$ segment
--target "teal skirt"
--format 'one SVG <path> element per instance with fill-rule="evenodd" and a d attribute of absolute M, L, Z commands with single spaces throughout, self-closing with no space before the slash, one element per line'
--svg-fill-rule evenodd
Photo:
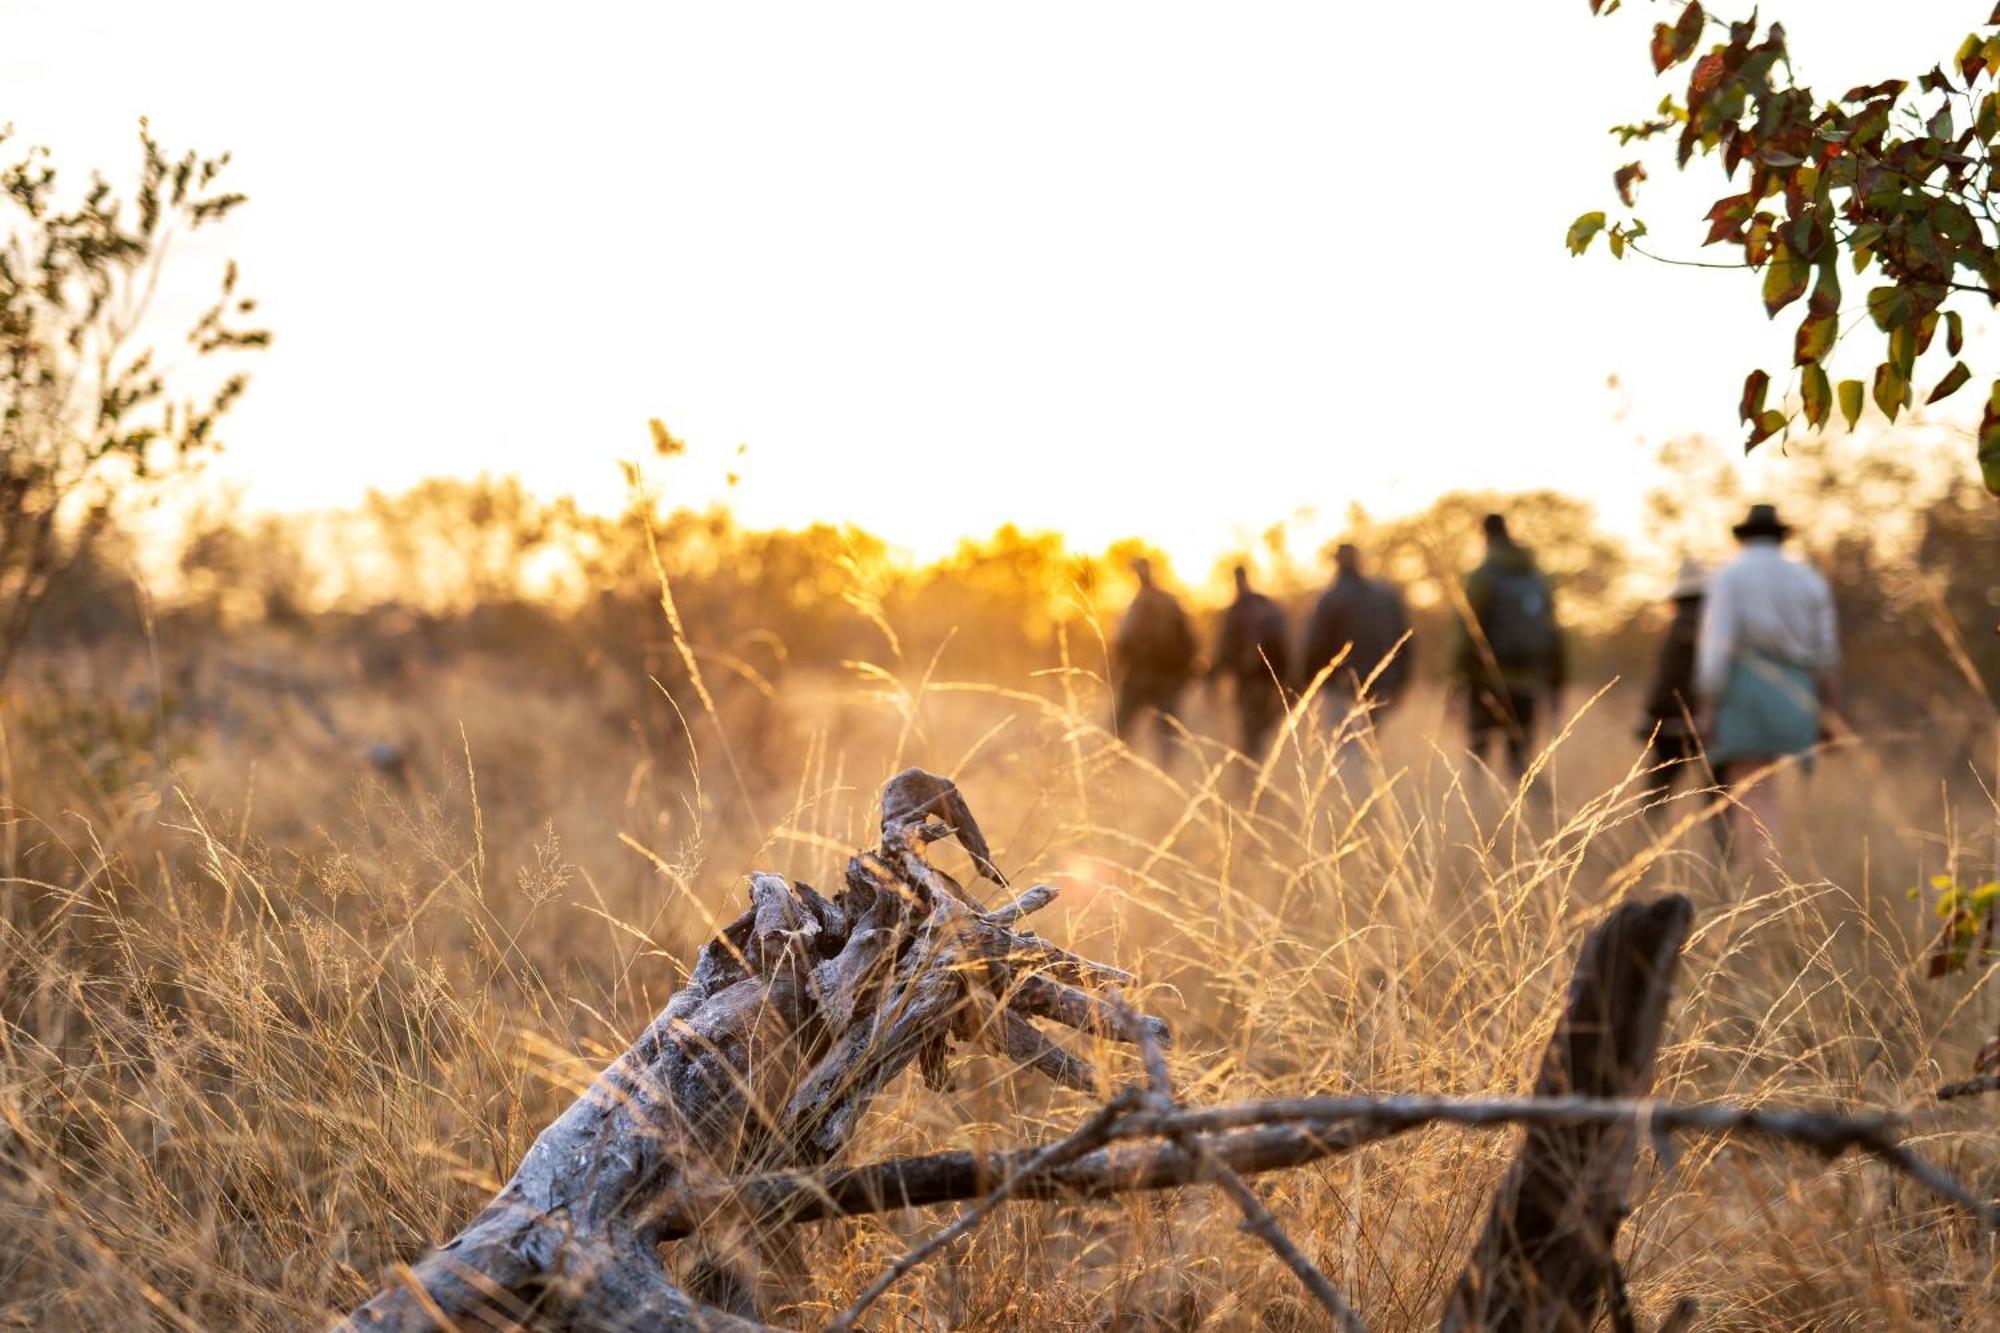
<path fill-rule="evenodd" d="M 1818 690 L 1813 674 L 1800 667 L 1748 654 L 1735 657 L 1716 707 L 1707 756 L 1715 764 L 1752 760 L 1767 761 L 1809 753 L 1820 739 Z"/>

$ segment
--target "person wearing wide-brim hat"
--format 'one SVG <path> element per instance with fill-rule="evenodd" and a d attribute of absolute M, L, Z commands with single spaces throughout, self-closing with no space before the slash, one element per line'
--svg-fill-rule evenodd
<path fill-rule="evenodd" d="M 1813 568 L 1784 554 L 1781 544 L 1792 531 L 1770 503 L 1757 503 L 1732 530 L 1742 550 L 1710 580 L 1698 637 L 1695 686 L 1703 705 L 1707 756 L 1724 782 L 1737 787 L 1739 805 L 1772 836 L 1778 819 L 1772 783 L 1745 781 L 1780 761 L 1809 755 L 1821 738 L 1823 712 L 1833 706 L 1837 683 L 1838 649 L 1834 604 L 1826 580 Z"/>
<path fill-rule="evenodd" d="M 1683 559 L 1668 595 L 1673 610 L 1659 649 L 1654 675 L 1647 697 L 1638 737 L 1648 743 L 1647 766 L 1653 789 L 1662 796 L 1670 795 L 1677 779 L 1695 775 L 1702 747 L 1696 725 L 1698 702 L 1695 687 L 1695 669 L 1699 627 L 1709 574 L 1699 560 Z"/>

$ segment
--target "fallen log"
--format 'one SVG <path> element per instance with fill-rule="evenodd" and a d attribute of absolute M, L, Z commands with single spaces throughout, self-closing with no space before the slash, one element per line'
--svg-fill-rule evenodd
<path fill-rule="evenodd" d="M 1092 1033 L 1105 1030 L 1105 1010 L 1077 985 L 1126 974 L 1080 958 L 1016 927 L 1020 918 L 1053 900 L 1054 891 L 1040 885 L 991 914 L 925 856 L 929 844 L 950 837 L 964 845 L 981 875 L 1005 887 L 982 832 L 951 780 L 912 768 L 885 786 L 880 845 L 849 860 L 845 888 L 830 900 L 807 885 L 764 873 L 751 876 L 748 909 L 702 949 L 688 980 L 639 1038 L 536 1140 L 501 1193 L 453 1239 L 405 1269 L 345 1322 L 354 1331 L 466 1328 L 725 1330 L 758 1327 L 760 1272 L 720 1258 L 705 1260 L 687 1291 L 672 1283 L 659 1253 L 662 1243 L 687 1234 L 697 1199 L 705 1225 L 747 1224 L 753 1238 L 767 1239 L 806 1211 L 790 1201 L 734 1202 L 726 1183 L 742 1176 L 823 1167 L 846 1149 L 874 1097 L 913 1061 L 939 1079 L 951 1041 L 986 1040 L 1068 1085 L 1095 1089 L 1102 1083 L 1091 1064 L 1051 1041 L 1032 1021 L 1039 1015 Z"/>

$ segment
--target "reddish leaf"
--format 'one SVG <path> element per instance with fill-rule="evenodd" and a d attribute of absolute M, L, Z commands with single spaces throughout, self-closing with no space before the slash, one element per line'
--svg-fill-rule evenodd
<path fill-rule="evenodd" d="M 1893 79 L 1870 85 L 1860 86 L 1849 90 L 1842 100 L 1849 102 L 1857 102 L 1880 98 L 1893 98 L 1900 95 L 1907 87 L 1907 81 Z"/>
<path fill-rule="evenodd" d="M 1692 51 L 1699 39 L 1705 19 L 1700 0 L 1691 0 L 1672 29 L 1664 24 L 1656 24 L 1651 44 L 1651 54 L 1656 72 L 1662 72 L 1687 57 Z"/>
<path fill-rule="evenodd" d="M 1634 203 L 1633 188 L 1637 182 L 1647 179 L 1647 175 L 1641 162 L 1634 161 L 1618 169 L 1614 174 L 1614 184 L 1623 203 L 1630 208 Z"/>
<path fill-rule="evenodd" d="M 1775 248 L 1773 256 L 1766 266 L 1763 287 L 1763 297 L 1767 315 L 1772 316 L 1805 293 L 1810 267 L 1806 261 L 1792 252 L 1781 240 Z"/>
<path fill-rule="evenodd" d="M 1837 319 L 1831 314 L 1809 314 L 1799 327 L 1795 339 L 1794 363 L 1798 365 L 1811 365 L 1816 369 L 1818 363 L 1832 348 L 1837 330 Z"/>
<path fill-rule="evenodd" d="M 1767 372 L 1760 369 L 1752 371 L 1746 378 L 1739 405 L 1739 418 L 1746 423 L 1754 421 L 1762 411 L 1768 388 L 1770 378 Z"/>
<path fill-rule="evenodd" d="M 1965 384 L 1970 379 L 1970 371 L 1961 360 L 1956 363 L 1944 379 L 1940 381 L 1926 400 L 1926 404 L 1934 404 L 1949 396 Z"/>
<path fill-rule="evenodd" d="M 1703 245 L 1713 244 L 1725 240 L 1740 239 L 1744 222 L 1748 219 L 1756 201 L 1749 193 L 1723 197 L 1713 205 L 1706 216 L 1712 223 Z"/>

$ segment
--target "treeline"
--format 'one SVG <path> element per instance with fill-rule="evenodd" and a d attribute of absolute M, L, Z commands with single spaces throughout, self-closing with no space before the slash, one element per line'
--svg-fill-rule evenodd
<path fill-rule="evenodd" d="M 464 652 L 503 654 L 527 674 L 559 677 L 616 662 L 672 685 L 687 672 L 660 601 L 663 573 L 688 644 L 713 675 L 769 695 L 788 674 L 863 662 L 914 673 L 938 659 L 946 676 L 1013 682 L 1062 663 L 1102 670 L 1102 633 L 1131 594 L 1130 559 L 1146 553 L 1199 611 L 1219 606 L 1231 557 L 1211 571 L 1176 571 L 1138 539 L 1098 552 L 1076 552 L 1059 535 L 1003 529 L 923 566 L 897 562 L 879 539 L 852 525 L 769 532 L 742 527 L 725 510 L 678 510 L 639 493 L 623 513 L 603 516 L 529 494 L 514 479 L 434 480 L 344 513 L 280 519 L 211 511 L 189 523 L 170 571 L 145 597 L 135 592 L 129 553 L 112 542 L 51 601 L 37 635 L 45 646 L 163 629 L 189 645 L 255 635 L 305 639 L 346 652 L 356 671 L 374 680 L 438 664 Z M 2000 524 L 1972 479 L 1926 468 L 1921 456 L 1848 447 L 1794 451 L 1774 497 L 1800 532 L 1797 545 L 1835 584 L 1855 708 L 1882 722 L 1906 723 L 1936 709 L 1981 708 L 2000 691 Z M 1343 537 L 1361 546 L 1372 568 L 1406 588 L 1415 623 L 1418 678 L 1441 679 L 1454 615 L 1452 583 L 1474 558 L 1479 516 L 1500 509 L 1554 579 L 1584 685 L 1647 672 L 1667 573 L 1683 554 L 1725 557 L 1728 525 L 1746 499 L 1721 449 L 1695 440 L 1666 447 L 1642 542 L 1608 534 L 1587 503 L 1555 492 L 1451 492 L 1416 514 L 1383 519 L 1352 510 Z M 1330 572 L 1322 551 L 1296 549 L 1279 528 L 1241 557 L 1299 617 Z"/>

